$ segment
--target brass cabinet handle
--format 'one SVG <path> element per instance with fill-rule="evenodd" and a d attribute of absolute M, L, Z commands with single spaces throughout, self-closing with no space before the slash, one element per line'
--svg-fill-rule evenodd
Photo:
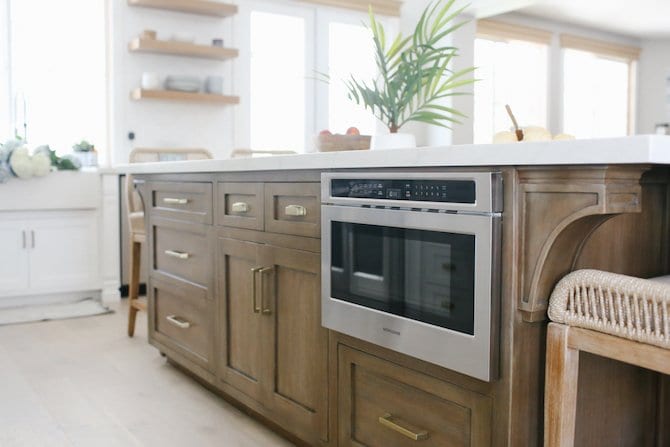
<path fill-rule="evenodd" d="M 261 302 L 262 312 L 262 313 L 266 315 L 267 315 L 271 314 L 271 310 L 269 307 L 265 307 L 264 302 L 264 283 L 263 279 L 264 277 L 264 273 L 273 271 L 275 267 L 265 267 L 267 268 L 263 268 L 259 271 L 260 277 Z"/>
<path fill-rule="evenodd" d="M 183 205 L 188 203 L 190 199 L 180 198 L 175 198 L 165 197 L 167 198 L 163 198 L 163 202 L 167 204 L 176 204 Z"/>
<path fill-rule="evenodd" d="M 426 430 L 420 430 L 416 432 L 404 427 L 398 423 L 402 422 L 390 414 L 389 412 L 378 418 L 379 423 L 386 427 L 391 429 L 413 440 L 418 441 L 424 440 L 428 439 L 429 435 Z"/>
<path fill-rule="evenodd" d="M 298 205 L 287 205 L 285 208 L 285 214 L 288 216 L 306 216 L 307 214 L 307 210 L 304 206 Z"/>
<path fill-rule="evenodd" d="M 248 203 L 244 202 L 236 202 L 231 205 L 231 211 L 237 213 L 246 213 L 248 212 L 250 208 Z"/>
<path fill-rule="evenodd" d="M 190 254 L 189 253 L 172 250 L 165 250 L 164 253 L 165 255 L 179 259 L 184 260 L 186 260 L 190 258 Z"/>
<path fill-rule="evenodd" d="M 33 230 L 31 230 L 31 248 L 35 249 L 35 231 Z"/>
<path fill-rule="evenodd" d="M 25 249 L 27 248 L 26 241 L 26 230 L 22 230 L 22 248 Z"/>
<path fill-rule="evenodd" d="M 166 315 L 166 320 L 170 323 L 182 329 L 187 329 L 191 327 L 191 323 L 184 319 L 175 315 L 168 315 L 167 317 Z"/>
<path fill-rule="evenodd" d="M 263 267 L 255 267 L 251 269 L 251 287 L 252 305 L 252 309 L 254 313 L 261 313 L 261 308 L 257 306 L 256 289 L 256 272 L 262 271 Z"/>

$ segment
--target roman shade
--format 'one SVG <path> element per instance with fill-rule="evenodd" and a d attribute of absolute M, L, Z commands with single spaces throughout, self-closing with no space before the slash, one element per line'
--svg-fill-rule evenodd
<path fill-rule="evenodd" d="M 373 12 L 378 15 L 399 16 L 402 3 L 400 0 L 299 0 L 302 2 L 342 8 L 367 12 L 370 6 L 372 8 Z"/>
<path fill-rule="evenodd" d="M 561 48 L 566 48 L 585 51 L 600 55 L 628 61 L 639 60 L 640 48 L 585 38 L 567 34 L 561 34 L 560 39 Z"/>
<path fill-rule="evenodd" d="M 493 40 L 518 40 L 534 42 L 541 44 L 549 45 L 553 34 L 550 32 L 535 28 L 492 20 L 478 20 L 476 33 L 477 37 Z"/>

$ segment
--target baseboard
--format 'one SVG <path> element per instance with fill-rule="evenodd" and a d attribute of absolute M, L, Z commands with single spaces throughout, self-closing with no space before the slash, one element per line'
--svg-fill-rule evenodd
<path fill-rule="evenodd" d="M 13 307 L 31 305 L 52 304 L 62 302 L 71 302 L 79 299 L 92 298 L 97 300 L 101 300 L 101 290 L 93 290 L 91 291 L 85 291 L 69 292 L 52 294 L 30 295 L 6 297 L 0 298 L 0 308 Z"/>

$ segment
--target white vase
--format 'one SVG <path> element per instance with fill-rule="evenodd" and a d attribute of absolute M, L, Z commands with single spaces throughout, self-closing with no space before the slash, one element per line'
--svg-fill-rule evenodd
<path fill-rule="evenodd" d="M 408 133 L 390 133 L 386 134 L 380 134 L 372 136 L 370 148 L 372 150 L 403 149 L 415 148 L 416 144 L 415 135 Z"/>

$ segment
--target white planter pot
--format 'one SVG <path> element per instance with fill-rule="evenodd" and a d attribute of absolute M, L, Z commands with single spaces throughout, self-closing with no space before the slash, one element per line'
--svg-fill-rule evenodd
<path fill-rule="evenodd" d="M 74 151 L 73 154 L 81 163 L 82 167 L 97 167 L 97 152 L 78 152 Z"/>
<path fill-rule="evenodd" d="M 374 135 L 371 140 L 371 144 L 370 149 L 373 150 L 400 149 L 416 148 L 416 141 L 414 135 L 409 133 L 390 133 L 386 134 Z"/>

